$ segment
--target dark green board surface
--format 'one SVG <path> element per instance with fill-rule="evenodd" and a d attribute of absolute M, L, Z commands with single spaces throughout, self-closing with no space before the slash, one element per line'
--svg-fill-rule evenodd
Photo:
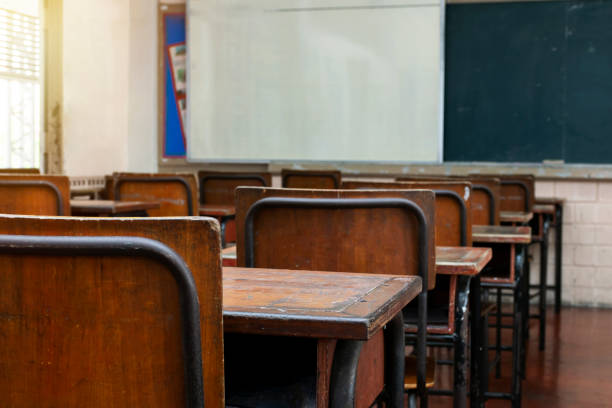
<path fill-rule="evenodd" d="M 612 1 L 588 1 L 456 4 L 446 6 L 446 76 L 444 161 L 460 161 L 537 162 L 544 160 L 564 160 L 569 163 L 612 163 Z"/>

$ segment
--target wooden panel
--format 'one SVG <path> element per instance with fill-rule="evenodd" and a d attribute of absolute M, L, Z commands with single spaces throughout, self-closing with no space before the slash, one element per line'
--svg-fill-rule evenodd
<path fill-rule="evenodd" d="M 416 216 L 397 208 L 343 209 L 263 208 L 255 218 L 255 266 L 263 267 L 390 274 L 416 275 L 418 271 L 418 249 L 423 242 L 419 242 Z M 236 214 L 238 259 L 238 266 L 245 266 L 244 235 L 246 212 L 255 202 L 266 197 L 324 198 L 400 198 L 411 200 L 424 211 L 428 225 L 428 254 L 429 288 L 435 287 L 434 214 L 434 193 L 423 191 L 380 190 L 368 191 L 277 189 L 244 187 L 237 190 L 237 207 Z"/>
<path fill-rule="evenodd" d="M 350 182 L 343 182 L 343 188 L 348 189 L 414 189 L 437 190 L 448 190 L 456 193 L 462 199 L 466 206 L 466 228 L 467 238 L 466 245 L 471 247 L 471 231 L 472 227 L 471 216 L 471 187 L 470 183 L 449 181 L 429 181 L 407 182 L 362 182 L 352 181 Z M 439 194 L 435 196 L 436 246 L 461 246 L 460 209 L 459 203 L 455 199 Z"/>
<path fill-rule="evenodd" d="M 392 318 L 421 291 L 421 278 L 385 275 L 303 271 L 271 269 L 224 267 L 223 272 L 223 310 L 224 324 L 226 332 L 323 338 L 367 340 Z"/>
<path fill-rule="evenodd" d="M 11 214 L 38 215 L 59 215 L 56 195 L 53 190 L 47 187 L 39 186 L 18 187 L 14 186 L 0 186 L 0 213 Z M 70 186 L 68 177 L 64 176 L 32 175 L 21 174 L 17 175 L 0 174 L 0 181 L 17 181 L 21 180 L 30 181 L 44 181 L 49 182 L 56 186 L 60 193 L 62 199 L 63 215 L 70 215 Z"/>
<path fill-rule="evenodd" d="M 0 169 L 0 174 L 40 174 L 40 169 L 36 168 L 4 168 Z"/>
<path fill-rule="evenodd" d="M 133 201 L 153 201 L 160 202 L 161 208 L 147 211 L 151 217 L 181 216 L 198 215 L 198 209 L 197 186 L 195 178 L 192 174 L 165 174 L 159 173 L 155 174 L 135 173 L 115 173 L 113 176 L 113 187 L 109 190 L 110 199 L 115 199 L 115 190 L 117 181 L 135 177 L 158 180 L 154 182 L 128 181 L 122 181 L 119 187 L 120 200 Z M 189 214 L 189 199 L 187 191 L 183 183 L 176 181 L 169 181 L 161 180 L 170 177 L 177 177 L 185 181 L 189 187 L 191 192 L 191 207 L 193 210 L 193 214 Z"/>
<path fill-rule="evenodd" d="M 527 244 L 531 242 L 531 228 L 522 226 L 474 226 L 472 237 L 474 242 L 485 243 L 514 243 Z"/>
<path fill-rule="evenodd" d="M 539 214 L 549 214 L 551 215 L 555 213 L 555 205 L 553 204 L 535 204 L 533 208 L 534 213 Z M 539 199 L 535 201 L 539 203 Z"/>
<path fill-rule="evenodd" d="M 281 172 L 282 186 L 285 188 L 296 188 L 319 189 L 335 189 L 340 188 L 341 182 L 341 172 L 328 170 L 323 171 L 305 170 L 292 170 L 282 169 Z"/>
<path fill-rule="evenodd" d="M 515 223 L 524 224 L 530 222 L 533 217 L 533 212 L 513 211 L 500 211 L 500 221 L 504 223 Z"/>
<path fill-rule="evenodd" d="M 483 175 L 475 174 L 471 176 L 488 178 L 493 177 L 499 178 L 501 182 L 501 187 L 500 192 L 501 196 L 500 203 L 500 211 L 520 211 L 531 212 L 535 201 L 535 178 L 531 175 Z M 523 184 L 527 189 L 527 192 L 522 186 Z"/>
<path fill-rule="evenodd" d="M 198 179 L 200 191 L 200 203 L 205 204 L 216 204 L 235 206 L 235 189 L 240 186 L 247 186 L 268 187 L 272 185 L 270 173 L 254 172 L 222 172 L 198 171 Z"/>
<path fill-rule="evenodd" d="M 55 256 L 33 257 L 0 255 L 2 269 L 0 309 L 0 392 L 4 406 L 92 407 L 127 406 L 168 407 L 184 406 L 183 357 L 180 336 L 180 321 L 176 285 L 161 263 L 134 257 L 85 257 Z M 158 240 L 177 252 L 185 261 L 194 277 L 200 302 L 203 369 L 206 407 L 224 407 L 222 316 L 219 225 L 212 219 L 44 218 L 17 216 L 0 216 L 0 234 L 95 236 L 137 236 Z"/>

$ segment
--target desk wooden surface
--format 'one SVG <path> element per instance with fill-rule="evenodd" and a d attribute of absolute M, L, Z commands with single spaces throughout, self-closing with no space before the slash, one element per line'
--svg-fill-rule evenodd
<path fill-rule="evenodd" d="M 71 213 L 74 215 L 95 215 L 110 214 L 112 215 L 131 212 L 144 211 L 151 209 L 160 209 L 160 202 L 156 201 L 124 201 L 102 200 L 70 200 Z"/>
<path fill-rule="evenodd" d="M 490 248 L 476 247 L 444 247 L 440 246 L 436 248 L 436 273 L 451 275 L 474 275 L 479 273 L 489 261 L 492 256 L 492 252 Z M 223 265 L 231 267 L 236 265 L 236 247 L 232 246 L 224 249 L 222 252 Z"/>
<path fill-rule="evenodd" d="M 235 216 L 236 211 L 235 206 L 225 205 L 218 205 L 212 204 L 214 205 L 200 205 L 199 210 L 199 215 L 203 216 L 222 217 Z"/>
<path fill-rule="evenodd" d="M 553 204 L 535 204 L 533 207 L 533 212 L 536 214 L 554 214 L 555 212 L 555 205 Z"/>
<path fill-rule="evenodd" d="M 505 222 L 528 223 L 533 217 L 533 212 L 509 211 L 500 211 L 500 222 Z"/>
<path fill-rule="evenodd" d="M 478 247 L 436 247 L 436 273 L 440 274 L 457 275 L 475 275 L 481 272 L 486 265 L 492 258 L 492 251 L 490 248 Z"/>
<path fill-rule="evenodd" d="M 420 277 L 332 272 L 321 272 L 223 267 L 223 308 L 224 330 L 228 332 L 321 338 L 368 340 L 420 293 L 422 285 Z"/>
<path fill-rule="evenodd" d="M 473 226 L 472 238 L 475 243 L 498 243 L 521 244 L 527 244 L 531 242 L 531 228 L 523 226 L 507 226 L 487 225 L 485 226 Z"/>

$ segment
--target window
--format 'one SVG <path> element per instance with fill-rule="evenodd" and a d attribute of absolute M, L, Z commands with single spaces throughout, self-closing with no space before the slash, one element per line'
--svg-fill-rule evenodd
<path fill-rule="evenodd" d="M 12 9 L 0 8 L 0 167 L 12 167 L 25 168 L 40 167 L 41 100 L 41 23 L 38 14 L 38 2 L 34 0 L 16 2 Z M 7 2 L 0 2 L 1 6 Z"/>

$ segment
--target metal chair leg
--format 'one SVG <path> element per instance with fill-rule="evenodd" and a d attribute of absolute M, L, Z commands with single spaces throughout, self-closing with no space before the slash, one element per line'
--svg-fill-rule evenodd
<path fill-rule="evenodd" d="M 502 297 L 501 290 L 499 287 L 496 291 L 496 304 L 497 308 L 496 313 L 496 357 L 495 378 L 501 378 L 501 336 L 502 314 Z"/>

